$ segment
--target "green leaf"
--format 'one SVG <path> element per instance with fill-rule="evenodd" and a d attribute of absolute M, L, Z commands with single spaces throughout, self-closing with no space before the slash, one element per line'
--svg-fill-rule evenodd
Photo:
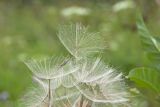
<path fill-rule="evenodd" d="M 139 33 L 141 37 L 142 43 L 144 45 L 144 49 L 147 51 L 156 52 L 160 53 L 160 38 L 156 37 L 158 38 L 153 37 L 152 35 L 147 28 L 144 23 L 143 19 L 141 18 L 139 18 L 137 22 L 137 28 L 138 26 Z"/>
<path fill-rule="evenodd" d="M 160 67 L 160 38 L 152 36 L 152 35 L 149 31 L 145 25 L 143 20 L 141 16 L 139 19 L 138 17 L 137 25 L 140 35 L 143 47 L 147 54 L 147 57 L 151 60 L 154 65 L 155 63 L 157 67 Z"/>
<path fill-rule="evenodd" d="M 130 80 L 131 80 L 135 82 L 137 86 L 141 87 L 146 88 L 157 93 L 160 93 L 160 73 L 153 69 L 141 67 L 142 68 L 136 68 L 130 71 L 128 77 L 129 75 Z"/>

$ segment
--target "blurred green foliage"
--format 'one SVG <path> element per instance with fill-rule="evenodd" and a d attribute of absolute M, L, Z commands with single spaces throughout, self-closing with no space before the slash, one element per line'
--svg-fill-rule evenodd
<path fill-rule="evenodd" d="M 160 87 L 159 83 L 160 79 L 160 44 L 160 38 L 157 36 L 153 36 L 153 35 L 147 28 L 141 16 L 141 17 L 137 19 L 137 25 L 138 29 L 141 39 L 142 45 L 146 55 L 149 60 L 150 64 L 150 66 L 146 67 L 136 68 L 132 69 L 129 73 L 129 79 L 135 82 L 137 86 L 148 100 L 149 101 L 155 104 L 150 105 L 152 106 L 159 106 L 160 104 L 160 103 L 158 103 L 160 100 L 159 95 L 160 97 Z M 152 97 L 152 99 L 149 98 Z M 149 67 L 151 68 L 148 68 Z M 159 104 L 156 104 L 157 103 Z"/>
<path fill-rule="evenodd" d="M 28 57 L 42 57 L 56 55 L 65 55 L 68 53 L 60 43 L 57 37 L 57 27 L 61 24 L 73 23 L 80 22 L 85 25 L 90 27 L 88 28 L 95 32 L 99 32 L 104 38 L 107 42 L 108 47 L 104 52 L 102 56 L 105 58 L 105 62 L 115 67 L 119 70 L 123 72 L 127 75 L 132 68 L 146 66 L 150 66 L 149 60 L 146 57 L 143 51 L 139 36 L 137 32 L 136 21 L 136 15 L 139 10 L 142 13 L 146 23 L 149 27 L 156 35 L 160 34 L 160 20 L 159 22 L 160 14 L 159 15 L 160 9 L 157 0 L 127 0 L 133 2 L 127 6 L 123 4 L 122 6 L 116 6 L 121 0 L 85 0 L 83 1 L 69 0 L 8 0 L 0 0 L 0 97 L 2 92 L 8 92 L 9 97 L 6 101 L 0 100 L 0 106 L 5 107 L 13 107 L 12 103 L 18 99 L 23 93 L 32 81 L 29 71 L 22 61 L 24 59 Z M 128 84 L 132 86 L 132 83 Z M 75 7 L 71 9 L 71 7 Z"/>

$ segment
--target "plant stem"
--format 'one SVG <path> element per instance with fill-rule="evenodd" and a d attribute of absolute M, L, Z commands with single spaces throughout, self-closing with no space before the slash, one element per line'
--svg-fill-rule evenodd
<path fill-rule="evenodd" d="M 52 102 L 51 93 L 52 95 L 51 88 L 51 82 L 50 84 L 51 80 L 49 78 L 48 83 L 48 104 L 49 102 L 48 107 L 51 107 L 52 105 L 51 100 Z"/>
<path fill-rule="evenodd" d="M 82 94 L 80 105 L 80 107 L 82 107 L 84 100 L 84 96 Z"/>

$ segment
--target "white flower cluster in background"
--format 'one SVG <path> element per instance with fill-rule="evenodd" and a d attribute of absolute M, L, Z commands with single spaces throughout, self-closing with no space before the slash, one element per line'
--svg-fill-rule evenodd
<path fill-rule="evenodd" d="M 134 8 L 136 6 L 133 0 L 122 0 L 124 1 L 117 2 L 117 3 L 113 5 L 113 10 L 114 12 L 118 12 L 122 10 L 125 10 L 130 8 Z"/>
<path fill-rule="evenodd" d="M 61 12 L 62 15 L 66 17 L 73 16 L 71 15 L 76 15 L 85 16 L 90 14 L 90 9 L 82 7 L 75 6 L 71 6 L 73 7 L 64 8 Z"/>

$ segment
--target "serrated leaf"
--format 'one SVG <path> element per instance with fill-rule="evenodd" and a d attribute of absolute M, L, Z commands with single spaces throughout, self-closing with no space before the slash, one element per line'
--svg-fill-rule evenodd
<path fill-rule="evenodd" d="M 160 93 L 160 82 L 159 84 L 160 80 L 160 73 L 156 71 L 153 69 L 141 67 L 142 68 L 136 68 L 130 71 L 129 74 L 129 78 L 137 84 L 138 86 L 143 87 L 144 87 L 153 91 L 157 93 Z"/>
<path fill-rule="evenodd" d="M 144 50 L 147 52 L 147 56 L 158 68 L 160 64 L 160 38 L 152 36 L 152 35 L 149 31 L 144 23 L 143 19 L 142 18 L 142 17 L 138 19 L 137 24 L 137 25 L 140 35 Z"/>

